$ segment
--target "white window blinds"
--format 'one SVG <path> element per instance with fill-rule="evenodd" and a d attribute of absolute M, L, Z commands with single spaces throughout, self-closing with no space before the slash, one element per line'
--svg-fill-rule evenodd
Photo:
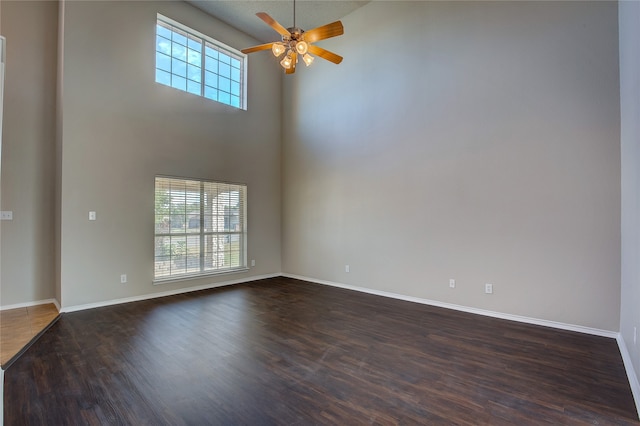
<path fill-rule="evenodd" d="M 246 254 L 246 185 L 189 179 L 162 177 L 155 177 L 155 280 L 159 281 L 179 277 L 188 277 L 247 269 Z"/>

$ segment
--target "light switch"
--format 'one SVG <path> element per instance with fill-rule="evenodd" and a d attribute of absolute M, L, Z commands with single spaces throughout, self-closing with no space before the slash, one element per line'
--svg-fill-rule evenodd
<path fill-rule="evenodd" d="M 90 211 L 89 214 L 89 220 L 91 221 L 95 221 L 96 219 L 96 212 L 94 211 Z"/>
<path fill-rule="evenodd" d="M 1 212 L 0 213 L 0 219 L 3 220 L 13 220 L 13 212 L 11 211 L 3 211 Z"/>

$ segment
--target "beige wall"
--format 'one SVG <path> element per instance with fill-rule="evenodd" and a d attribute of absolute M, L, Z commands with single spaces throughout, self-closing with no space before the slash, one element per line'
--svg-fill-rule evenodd
<path fill-rule="evenodd" d="M 62 196 L 62 129 L 63 107 L 62 103 L 63 95 L 63 78 L 64 74 L 63 70 L 64 58 L 64 20 L 66 1 L 60 0 L 58 3 L 58 20 L 57 51 L 58 55 L 56 67 L 56 139 L 55 162 L 56 166 L 55 183 L 55 202 L 53 215 L 55 222 L 54 232 L 55 250 L 55 281 L 54 286 L 55 300 L 60 301 L 62 292 L 61 273 L 61 249 L 60 245 L 61 237 L 61 226 L 62 218 L 61 214 Z"/>
<path fill-rule="evenodd" d="M 0 25 L 0 33 L 7 38 L 7 58 L 5 82 L 2 152 L 2 210 L 13 210 L 13 221 L 1 221 L 2 230 L 1 251 L 1 305 L 5 306 L 54 298 L 54 219 L 53 214 L 55 183 L 55 127 L 57 3 L 48 1 L 42 2 L 23 2 L 3 1 Z"/>
<path fill-rule="evenodd" d="M 638 381 L 640 379 L 640 334 L 634 344 L 634 326 L 640 332 L 640 157 L 640 1 L 621 1 L 619 7 L 620 39 L 620 71 L 622 178 L 622 300 L 621 307 L 620 332 L 631 357 Z"/>
<path fill-rule="evenodd" d="M 346 57 L 339 67 L 316 59 L 313 70 L 303 69 L 285 84 L 285 130 L 283 186 L 283 271 L 292 274 L 476 308 L 617 332 L 620 302 L 620 158 L 617 5 L 612 2 L 372 2 L 344 18 L 345 35 L 320 44 Z M 484 283 L 493 283 L 494 295 L 483 295 Z M 455 290 L 448 287 L 449 277 L 458 280 Z"/>
<path fill-rule="evenodd" d="M 249 63 L 248 90 L 248 111 L 241 111 L 154 83 L 156 12 L 158 12 L 236 48 L 254 45 L 254 40 L 184 3 L 135 1 L 131 2 L 65 2 L 64 35 L 61 204 L 61 295 L 63 308 L 68 307 L 280 272 L 280 118 L 281 80 L 277 68 L 269 65 L 267 56 L 251 57 Z M 244 183 L 248 184 L 248 258 L 257 260 L 250 272 L 153 286 L 154 178 L 157 174 L 192 177 Z M 97 211 L 97 222 L 88 222 L 89 210 Z M 129 282 L 121 285 L 119 275 L 127 273 Z"/>
<path fill-rule="evenodd" d="M 3 223 L 2 306 L 57 296 L 66 307 L 200 285 L 216 281 L 211 278 L 152 287 L 153 175 L 170 174 L 249 183 L 249 256 L 258 266 L 246 274 L 219 277 L 219 281 L 282 272 L 507 313 L 617 331 L 620 300 L 620 167 L 616 5 L 612 3 L 475 3 L 373 2 L 345 18 L 346 35 L 320 44 L 346 56 L 340 67 L 319 60 L 286 80 L 284 112 L 281 116 L 280 76 L 267 54 L 250 56 L 249 111 L 236 112 L 153 83 L 153 25 L 157 11 L 241 49 L 255 41 L 184 4 L 165 2 L 69 2 L 61 6 L 61 49 L 64 45 L 58 109 L 59 197 L 56 207 L 54 186 L 40 187 L 55 183 L 55 66 L 57 7 L 54 3 L 3 2 L 1 30 L 29 34 L 22 72 L 7 73 L 4 142 L 14 133 L 23 143 L 3 150 L 3 210 L 14 209 L 15 221 Z M 6 125 L 19 103 L 8 100 L 11 91 L 29 106 L 30 126 Z M 280 215 L 280 118 L 286 125 L 282 189 L 286 195 Z M 8 189 L 10 172 L 34 191 Z M 494 283 L 495 295 L 481 294 L 484 282 Z M 11 168 L 6 165 L 16 149 L 23 157 Z M 96 223 L 86 220 L 89 209 L 99 212 Z M 448 278 L 457 278 L 457 289 L 448 289 Z M 280 217 L 284 264 L 280 266 Z M 128 284 L 118 283 L 121 272 L 129 275 Z M 54 236 L 57 212 L 60 238 Z M 28 62 L 46 61 L 38 68 Z"/>

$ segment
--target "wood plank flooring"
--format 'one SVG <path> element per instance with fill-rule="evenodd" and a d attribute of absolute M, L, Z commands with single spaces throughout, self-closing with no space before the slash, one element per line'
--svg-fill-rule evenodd
<path fill-rule="evenodd" d="M 145 301 L 65 314 L 4 373 L 4 425 L 113 425 L 262 425 L 459 424 L 463 425 L 560 424 L 638 424 L 633 398 L 615 340 L 490 318 L 283 278 L 273 279 Z"/>
<path fill-rule="evenodd" d="M 58 311 L 55 305 L 51 303 L 27 307 L 0 311 L 0 365 L 4 368 L 10 360 L 24 348 L 27 344 L 53 321 L 58 315 Z"/>

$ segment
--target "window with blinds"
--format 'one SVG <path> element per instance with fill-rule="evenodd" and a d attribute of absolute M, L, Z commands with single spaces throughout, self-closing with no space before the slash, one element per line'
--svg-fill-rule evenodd
<path fill-rule="evenodd" d="M 235 49 L 168 18 L 158 14 L 156 28 L 156 71 L 155 81 L 159 83 L 237 108 L 246 110 L 246 92 L 244 83 L 246 79 L 246 55 Z"/>
<path fill-rule="evenodd" d="M 247 189 L 246 185 L 166 177 L 155 177 L 155 266 L 154 281 L 158 281 L 236 271 L 247 270 L 246 253 L 246 195 Z"/>

